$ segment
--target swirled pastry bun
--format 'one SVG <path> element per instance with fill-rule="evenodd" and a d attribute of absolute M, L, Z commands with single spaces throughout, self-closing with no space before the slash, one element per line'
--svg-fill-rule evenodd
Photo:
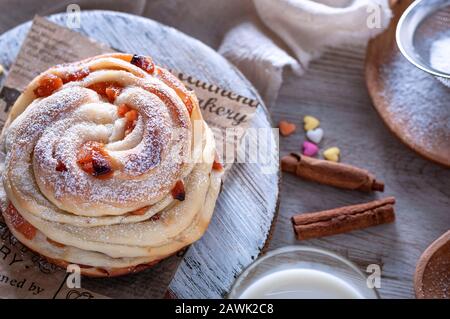
<path fill-rule="evenodd" d="M 214 160 L 216 152 L 213 134 L 203 119 L 194 93 L 186 89 L 180 81 L 166 70 L 155 65 L 149 57 L 125 54 L 107 54 L 68 64 L 58 65 L 42 73 L 31 82 L 12 107 L 1 136 L 0 165 L 2 184 L 0 195 L 2 214 L 11 232 L 25 245 L 58 265 L 80 264 L 83 274 L 94 276 L 114 276 L 142 270 L 171 255 L 200 238 L 209 224 L 221 184 L 222 166 Z"/>

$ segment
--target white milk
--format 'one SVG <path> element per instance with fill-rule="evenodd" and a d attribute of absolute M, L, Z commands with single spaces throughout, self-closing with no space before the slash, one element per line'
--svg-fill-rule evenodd
<path fill-rule="evenodd" d="M 364 297 L 350 285 L 341 279 L 333 275 L 320 271 L 309 269 L 289 269 L 272 273 L 258 280 L 249 286 L 240 296 L 241 299 L 361 299 Z"/>

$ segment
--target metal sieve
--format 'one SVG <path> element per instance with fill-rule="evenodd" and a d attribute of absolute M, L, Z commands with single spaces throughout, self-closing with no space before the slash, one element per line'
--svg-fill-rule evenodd
<path fill-rule="evenodd" d="M 449 52 L 450 48 L 450 0 L 415 0 L 405 11 L 398 22 L 396 32 L 396 39 L 398 47 L 407 60 L 420 69 L 434 76 L 448 87 L 450 87 L 450 53 L 448 57 L 444 56 L 445 52 Z M 442 60 L 446 65 L 442 68 Z"/>

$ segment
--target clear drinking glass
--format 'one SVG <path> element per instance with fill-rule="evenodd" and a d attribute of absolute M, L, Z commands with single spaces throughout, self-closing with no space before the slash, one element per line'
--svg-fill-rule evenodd
<path fill-rule="evenodd" d="M 305 246 L 288 246 L 271 251 L 259 258 L 243 271 L 234 283 L 227 298 L 240 298 L 248 296 L 248 292 L 258 286 L 268 278 L 276 276 L 282 272 L 286 274 L 295 274 L 299 272 L 303 274 L 316 273 L 320 273 L 326 275 L 321 280 L 321 284 L 326 283 L 327 277 L 331 279 L 336 278 L 346 286 L 350 286 L 352 291 L 356 291 L 357 295 L 355 298 L 371 299 L 379 299 L 379 294 L 375 288 L 369 288 L 367 284 L 367 278 L 353 263 L 334 253 L 321 249 Z M 320 298 L 321 294 L 311 290 L 311 294 L 305 298 Z M 276 292 L 274 292 L 272 297 L 276 299 Z M 280 296 L 286 298 L 285 294 Z M 273 298 L 268 296 L 265 298 Z"/>

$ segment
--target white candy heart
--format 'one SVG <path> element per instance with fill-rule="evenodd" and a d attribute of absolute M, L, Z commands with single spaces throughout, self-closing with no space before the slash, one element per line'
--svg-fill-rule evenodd
<path fill-rule="evenodd" d="M 323 129 L 319 128 L 315 128 L 317 129 L 309 130 L 306 133 L 307 138 L 311 141 L 317 144 L 319 144 L 323 137 L 324 131 L 323 133 Z"/>

